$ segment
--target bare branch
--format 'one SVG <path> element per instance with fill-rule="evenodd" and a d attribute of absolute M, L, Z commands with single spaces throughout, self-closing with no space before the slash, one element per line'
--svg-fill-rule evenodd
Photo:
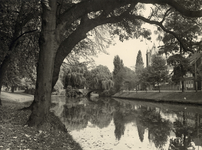
<path fill-rule="evenodd" d="M 161 22 L 161 25 L 165 20 L 165 19 L 171 12 L 170 13 L 171 8 L 169 8 L 165 13 L 163 18 Z"/>

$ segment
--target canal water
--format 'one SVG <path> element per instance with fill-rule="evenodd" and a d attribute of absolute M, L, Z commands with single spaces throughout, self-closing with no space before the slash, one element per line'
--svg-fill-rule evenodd
<path fill-rule="evenodd" d="M 191 145 L 195 145 L 195 150 L 202 150 L 202 106 L 191 106 L 185 105 L 169 104 L 124 100 L 125 99 L 100 98 L 86 99 L 88 98 L 67 99 L 64 97 L 53 97 L 52 102 L 56 104 L 51 109 L 60 119 L 65 125 L 68 131 L 72 136 L 81 146 L 85 150 L 158 150 L 186 150 L 187 148 L 191 149 Z"/>

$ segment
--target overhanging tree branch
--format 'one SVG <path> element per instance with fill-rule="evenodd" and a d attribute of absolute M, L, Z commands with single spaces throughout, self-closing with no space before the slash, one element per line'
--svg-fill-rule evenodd
<path fill-rule="evenodd" d="M 147 23 L 157 25 L 163 29 L 161 30 L 163 30 L 167 33 L 171 34 L 172 35 L 179 41 L 182 46 L 184 50 L 185 51 L 189 51 L 193 53 L 193 50 L 187 48 L 184 43 L 182 39 L 174 32 L 167 29 L 163 26 L 162 22 L 154 21 L 141 16 L 132 15 L 128 15 L 127 18 L 131 20 L 136 19 L 142 20 L 143 21 Z"/>
<path fill-rule="evenodd" d="M 202 10 L 194 11 L 186 9 L 182 4 L 180 4 L 174 0 L 118 0 L 120 1 L 114 0 L 96 0 L 90 1 L 90 0 L 88 1 L 84 1 L 76 4 L 71 7 L 62 14 L 60 15 L 58 24 L 62 24 L 66 22 L 68 22 L 68 24 L 70 24 L 74 21 L 80 18 L 85 14 L 87 14 L 94 11 L 109 10 L 111 11 L 115 9 L 115 8 L 119 8 L 123 6 L 125 6 L 129 4 L 143 3 L 154 4 L 167 4 L 171 6 L 181 13 L 181 14 L 186 16 L 189 17 L 202 17 Z"/>
<path fill-rule="evenodd" d="M 94 12 L 103 10 L 107 12 L 112 11 L 117 8 L 128 5 L 128 4 L 135 5 L 137 4 L 138 0 L 118 0 L 120 1 L 114 0 L 96 0 L 90 1 L 84 1 L 74 5 L 63 13 L 63 14 L 60 15 L 59 19 L 58 24 L 64 24 L 66 21 L 69 25 L 70 24 L 76 20 L 80 18 L 86 14 L 91 13 L 89 12 Z"/>
<path fill-rule="evenodd" d="M 183 5 L 179 3 L 174 0 L 139 0 L 140 3 L 155 4 L 165 4 L 163 5 L 167 4 L 174 8 L 183 15 L 189 17 L 202 17 L 202 10 L 193 11 L 191 10 L 186 9 Z"/>

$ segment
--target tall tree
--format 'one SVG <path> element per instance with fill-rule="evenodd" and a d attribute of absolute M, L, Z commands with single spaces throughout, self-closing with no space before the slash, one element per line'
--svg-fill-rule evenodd
<path fill-rule="evenodd" d="M 143 69 L 139 78 L 139 82 L 141 83 L 143 91 L 144 90 L 146 90 L 147 93 L 147 91 L 148 86 L 150 86 L 150 79 L 149 81 L 150 76 L 149 73 L 150 67 L 145 68 Z"/>
<path fill-rule="evenodd" d="M 151 67 L 150 65 L 148 69 L 149 73 L 149 81 L 154 85 L 158 85 L 159 91 L 160 93 L 160 83 L 167 81 L 168 77 L 168 73 L 167 68 L 166 61 L 162 56 L 158 55 L 156 55 L 156 54 L 152 56 L 152 60 Z"/>
<path fill-rule="evenodd" d="M 114 67 L 113 76 L 114 84 L 115 92 L 119 92 L 123 86 L 124 82 L 124 66 L 122 58 L 121 60 L 120 58 L 117 54 L 114 58 L 113 65 L 114 63 Z"/>
<path fill-rule="evenodd" d="M 114 64 L 113 76 L 115 77 L 118 73 L 124 66 L 123 64 L 123 60 L 120 59 L 119 55 L 116 55 L 114 58 L 113 64 Z"/>
<path fill-rule="evenodd" d="M 115 75 L 117 76 L 113 76 L 114 86 L 115 92 L 119 92 L 124 89 L 124 84 L 125 70 L 124 68 L 120 68 L 122 69 Z"/>
<path fill-rule="evenodd" d="M 135 70 L 137 74 L 141 72 L 144 68 L 144 64 L 142 56 L 141 50 L 139 50 L 136 58 Z"/>
<path fill-rule="evenodd" d="M 131 90 L 135 87 L 136 82 L 136 78 L 135 73 L 134 71 L 127 67 L 124 67 L 124 71 L 125 69 L 124 74 L 124 80 L 125 88 L 130 91 Z"/>
<path fill-rule="evenodd" d="M 136 89 L 142 88 L 142 83 L 141 85 L 140 79 L 142 72 L 144 68 L 144 64 L 142 56 L 141 50 L 139 50 L 137 56 L 136 60 L 135 69 L 136 77 L 138 78 L 139 82 L 137 82 L 137 86 Z"/>
<path fill-rule="evenodd" d="M 0 24 L 0 41 L 1 45 L 0 54 L 1 54 L 0 59 L 0 93 L 1 91 L 2 84 L 6 73 L 6 70 L 9 70 L 9 64 L 18 52 L 18 51 L 22 49 L 19 49 L 19 45 L 22 45 L 24 38 L 28 35 L 33 33 L 38 30 L 39 23 L 39 19 L 38 16 L 40 12 L 40 8 L 37 0 L 24 1 L 24 0 L 20 1 L 16 0 L 7 0 L 9 1 L 3 0 L 0 5 L 1 12 L 0 13 L 0 20 L 2 20 Z M 1 98 L 0 100 L 0 105 L 1 103 Z"/>
<path fill-rule="evenodd" d="M 55 35 L 56 23 L 56 14 L 55 16 L 57 9 L 57 1 L 53 0 L 49 0 L 51 1 L 42 1 L 42 6 L 43 10 L 42 15 L 42 28 L 39 41 L 40 52 L 39 53 L 39 57 L 37 69 L 37 75 L 36 88 L 34 98 L 34 102 L 32 112 L 29 118 L 28 123 L 29 126 L 35 126 L 37 127 L 44 123 L 48 122 L 53 119 L 53 118 L 50 112 L 51 95 L 52 89 L 52 85 L 54 65 L 55 56 L 57 51 L 56 51 L 59 46 Z M 62 126 L 62 130 L 66 131 L 65 130 L 64 126 Z"/>
<path fill-rule="evenodd" d="M 34 126 L 39 126 L 50 119 L 49 115 L 50 115 L 49 111 L 51 98 L 51 91 L 56 82 L 57 81 L 61 65 L 66 56 L 71 52 L 76 45 L 86 38 L 88 32 L 98 26 L 106 24 L 110 25 L 113 23 L 118 23 L 112 27 L 121 28 L 123 32 L 133 37 L 133 31 L 136 31 L 136 36 L 141 34 L 138 32 L 140 28 L 142 23 L 140 20 L 153 24 L 158 24 L 156 25 L 162 26 L 163 21 L 159 22 L 150 20 L 154 15 L 153 14 L 147 18 L 143 16 L 139 12 L 142 8 L 139 3 L 148 3 L 152 4 L 156 7 L 160 6 L 166 8 L 170 6 L 174 8 L 184 15 L 191 17 L 198 17 L 202 16 L 202 12 L 198 9 L 190 10 L 183 5 L 184 4 L 174 0 L 146 0 L 140 1 L 128 0 L 124 1 L 110 0 L 97 0 L 89 1 L 91 0 L 71 1 L 62 1 L 48 0 L 42 0 L 42 6 L 43 10 L 42 17 L 42 26 L 40 40 L 40 46 L 39 59 L 37 69 L 37 79 L 36 86 L 35 99 L 32 112 L 27 125 Z M 157 18 L 164 20 L 165 19 L 164 14 L 162 16 Z M 122 34 L 119 35 L 123 36 Z"/>

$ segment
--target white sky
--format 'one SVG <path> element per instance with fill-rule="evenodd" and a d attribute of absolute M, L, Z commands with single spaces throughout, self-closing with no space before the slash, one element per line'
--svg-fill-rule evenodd
<path fill-rule="evenodd" d="M 159 42 L 156 41 L 157 35 L 156 36 L 153 32 L 155 28 L 156 27 L 148 24 L 143 25 L 145 26 L 143 27 L 148 28 L 152 31 L 152 37 L 151 41 L 144 39 L 143 39 L 141 43 L 141 39 L 136 39 L 126 40 L 123 42 L 122 42 L 118 40 L 115 41 L 116 44 L 114 45 L 110 45 L 110 47 L 105 50 L 109 53 L 109 55 L 102 53 L 98 54 L 98 57 L 93 57 L 93 58 L 95 61 L 96 65 L 103 65 L 108 67 L 111 72 L 113 71 L 114 67 L 113 62 L 114 56 L 119 55 L 120 59 L 122 59 L 125 66 L 130 68 L 135 66 L 137 54 L 139 50 L 141 50 L 144 63 L 145 67 L 146 65 L 146 51 L 151 49 L 155 42 L 155 46 L 157 47 L 159 46 Z"/>
<path fill-rule="evenodd" d="M 112 45 L 108 48 L 106 50 L 109 54 L 109 55 L 102 53 L 98 54 L 98 57 L 93 57 L 93 58 L 95 61 L 96 65 L 103 65 L 108 67 L 111 72 L 113 71 L 114 67 L 113 62 L 114 56 L 119 55 L 120 59 L 122 59 L 124 64 L 124 66 L 128 67 L 132 69 L 135 66 L 137 54 L 139 50 L 141 50 L 144 63 L 145 67 L 146 65 L 146 51 L 151 49 L 155 43 L 156 48 L 157 47 L 162 44 L 158 41 L 156 41 L 157 35 L 154 34 L 154 30 L 156 30 L 156 26 L 145 23 L 141 28 L 150 29 L 152 33 L 151 38 L 152 38 L 151 41 L 144 39 L 141 41 L 142 38 L 138 39 L 133 39 L 122 42 L 118 40 L 115 41 L 116 45 Z M 142 15 L 146 17 L 151 13 L 151 7 L 154 6 L 150 4 L 146 4 L 145 7 L 145 8 L 142 13 L 144 13 Z"/>

